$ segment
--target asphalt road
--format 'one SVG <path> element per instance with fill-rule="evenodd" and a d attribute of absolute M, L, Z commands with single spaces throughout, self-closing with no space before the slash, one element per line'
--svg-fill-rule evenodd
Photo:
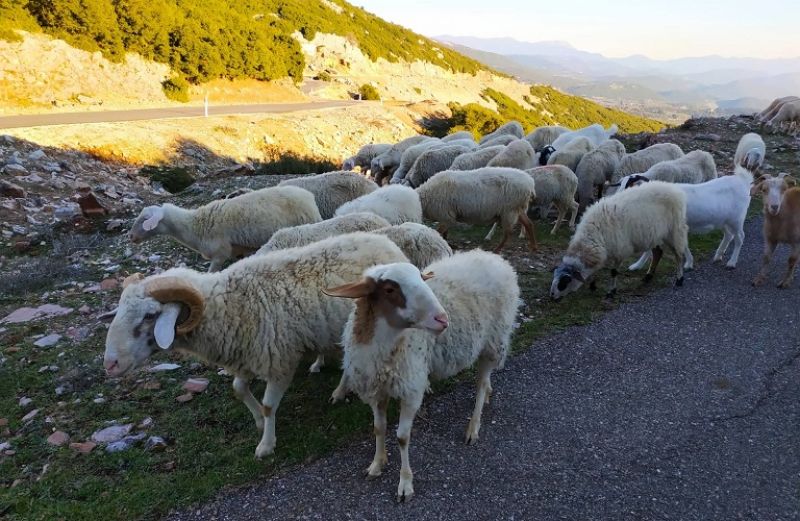
<path fill-rule="evenodd" d="M 427 401 L 423 418 L 416 419 L 410 448 L 416 496 L 408 505 L 394 503 L 400 457 L 393 439 L 389 442 L 390 462 L 380 479 L 365 481 L 361 473 L 371 460 L 374 445 L 367 425 L 363 440 L 318 461 L 248 487 L 226 491 L 209 504 L 169 516 L 172 520 L 367 519 L 384 520 L 499 519 L 554 520 L 800 520 L 800 277 L 789 291 L 774 288 L 788 256 L 782 247 L 776 257 L 770 286 L 754 289 L 749 284 L 758 267 L 761 248 L 760 218 L 747 226 L 748 237 L 735 272 L 701 262 L 681 289 L 663 289 L 646 298 L 620 307 L 592 325 L 574 328 L 539 342 L 525 354 L 510 359 L 506 370 L 495 375 L 493 403 L 485 409 L 479 444 L 469 447 L 461 443 L 473 402 L 474 387 L 466 384 Z"/>
<path fill-rule="evenodd" d="M 188 106 L 186 107 L 176 107 L 132 110 L 60 113 L 56 114 L 41 114 L 10 116 L 0 117 L 0 129 L 42 126 L 131 121 L 199 117 L 204 116 L 204 108 L 200 106 Z M 334 100 L 330 101 L 293 103 L 259 104 L 237 105 L 211 105 L 209 109 L 209 116 L 240 114 L 271 113 L 287 113 L 291 112 L 349 106 L 359 102 L 343 100 Z"/>

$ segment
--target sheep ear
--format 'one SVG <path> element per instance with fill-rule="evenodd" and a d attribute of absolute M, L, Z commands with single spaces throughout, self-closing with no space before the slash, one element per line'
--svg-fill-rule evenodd
<path fill-rule="evenodd" d="M 360 281 L 332 288 L 327 288 L 322 290 L 324 294 L 333 297 L 353 298 L 353 299 L 367 296 L 375 290 L 376 282 L 369 278 L 365 278 Z"/>
<path fill-rule="evenodd" d="M 112 310 L 104 313 L 98 316 L 98 319 L 102 321 L 109 321 L 113 320 L 116 315 L 118 311 L 118 308 L 116 308 Z"/>
<path fill-rule="evenodd" d="M 164 305 L 161 313 L 156 321 L 154 329 L 154 334 L 157 345 L 162 349 L 166 350 L 170 348 L 175 338 L 175 328 L 181 309 L 181 305 L 176 303 L 170 303 Z"/>
<path fill-rule="evenodd" d="M 422 273 L 421 276 L 423 281 L 426 281 L 432 279 L 434 276 L 434 272 L 429 272 L 425 273 Z"/>
<path fill-rule="evenodd" d="M 145 231 L 150 231 L 156 228 L 161 220 L 163 219 L 164 213 L 162 207 L 155 206 L 150 208 L 150 214 L 148 218 L 142 223 L 142 226 Z"/>

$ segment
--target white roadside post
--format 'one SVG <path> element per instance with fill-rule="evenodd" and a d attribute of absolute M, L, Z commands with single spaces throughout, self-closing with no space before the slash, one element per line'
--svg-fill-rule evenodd
<path fill-rule="evenodd" d="M 208 95 L 206 92 L 204 99 L 204 117 L 208 117 L 209 99 Z"/>

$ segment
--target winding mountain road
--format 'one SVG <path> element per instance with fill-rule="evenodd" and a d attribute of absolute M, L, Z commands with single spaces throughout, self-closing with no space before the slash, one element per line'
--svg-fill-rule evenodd
<path fill-rule="evenodd" d="M 77 112 L 4 116 L 0 117 L 0 129 L 4 129 L 43 126 L 117 122 L 179 118 L 204 117 L 204 106 L 187 106 L 146 109 L 110 111 Z M 267 113 L 286 113 L 310 110 L 316 110 L 349 106 L 360 102 L 345 100 L 331 100 L 327 101 L 292 103 L 229 105 L 210 105 L 209 110 L 209 116 Z"/>
<path fill-rule="evenodd" d="M 360 474 L 372 458 L 373 442 L 365 425 L 363 440 L 312 463 L 244 488 L 223 491 L 213 502 L 168 517 L 173 520 L 286 520 L 290 519 L 423 520 L 459 519 L 582 520 L 800 520 L 800 278 L 788 291 L 774 288 L 786 265 L 786 248 L 778 250 L 769 286 L 754 289 L 749 284 L 761 261 L 761 218 L 748 222 L 746 242 L 736 271 L 702 261 L 680 289 L 662 289 L 638 301 L 622 305 L 591 325 L 575 327 L 536 343 L 528 352 L 510 359 L 506 370 L 495 375 L 493 401 L 485 410 L 479 443 L 465 447 L 463 437 L 473 402 L 474 386 L 465 384 L 448 393 L 430 398 L 415 424 L 410 446 L 416 495 L 409 504 L 395 504 L 399 459 L 396 443 L 390 437 L 389 464 L 380 478 L 368 482 Z"/>

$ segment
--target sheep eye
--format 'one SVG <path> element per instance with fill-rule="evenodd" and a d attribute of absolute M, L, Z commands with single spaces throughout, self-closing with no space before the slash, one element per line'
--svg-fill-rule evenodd
<path fill-rule="evenodd" d="M 388 293 L 392 293 L 394 292 L 394 288 L 390 287 L 389 287 L 385 289 L 385 292 Z"/>

